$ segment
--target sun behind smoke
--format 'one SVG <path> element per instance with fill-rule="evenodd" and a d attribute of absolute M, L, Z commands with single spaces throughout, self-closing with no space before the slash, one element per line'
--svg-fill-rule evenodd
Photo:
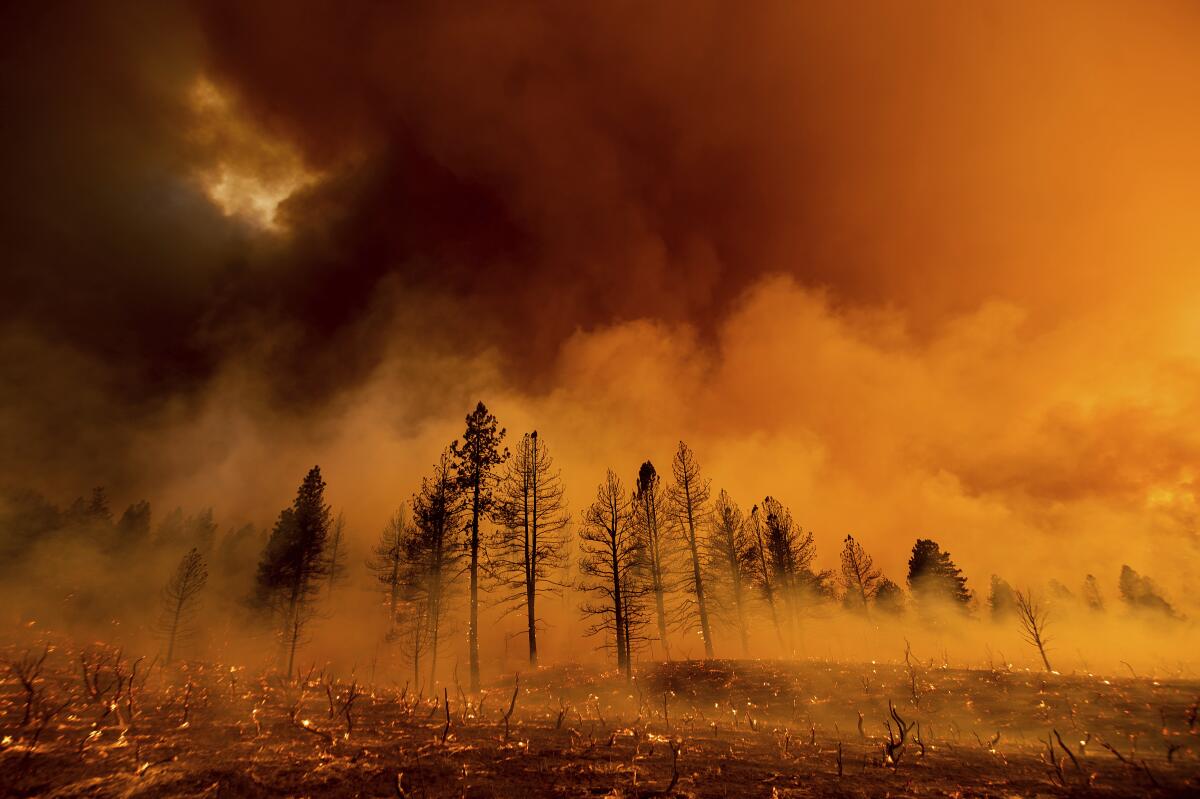
<path fill-rule="evenodd" d="M 195 176 L 207 197 L 227 216 L 236 216 L 260 229 L 278 232 L 283 228 L 276 214 L 279 206 L 297 191 L 313 183 L 318 176 L 307 169 L 299 152 L 286 140 L 273 136 L 255 121 L 242 116 L 236 102 L 206 77 L 200 76 L 191 87 L 189 100 L 194 116 L 190 137 L 201 152 L 201 165 Z"/>

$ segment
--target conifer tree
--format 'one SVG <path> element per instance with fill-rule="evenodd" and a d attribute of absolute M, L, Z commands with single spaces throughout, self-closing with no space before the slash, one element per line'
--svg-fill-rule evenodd
<path fill-rule="evenodd" d="M 498 427 L 497 420 L 480 400 L 475 410 L 466 417 L 466 429 L 461 442 L 455 441 L 451 447 L 458 486 L 465 495 L 470 519 L 467 542 L 469 557 L 469 620 L 468 639 L 471 691 L 478 692 L 480 684 L 480 670 L 478 636 L 478 599 L 480 548 L 480 522 L 488 517 L 493 505 L 493 487 L 496 469 L 510 457 L 507 448 L 501 449 L 506 430 Z"/>
<path fill-rule="evenodd" d="M 988 600 L 988 604 L 992 622 L 1002 623 L 1012 618 L 1018 611 L 1017 595 L 1010 585 L 1003 579 L 996 575 L 992 575 Z"/>
<path fill-rule="evenodd" d="M 865 613 L 869 611 L 869 606 L 878 591 L 883 578 L 882 572 L 874 566 L 872 558 L 851 535 L 847 535 L 841 555 L 842 582 L 846 593 L 846 601 L 848 606 Z"/>
<path fill-rule="evenodd" d="M 325 483 L 318 466 L 314 466 L 306 475 L 298 490 L 292 506 L 282 511 L 268 541 L 258 568 L 257 583 L 259 602 L 275 613 L 280 623 L 280 639 L 286 653 L 287 674 L 290 678 L 305 626 L 312 616 L 313 604 L 328 573 L 327 546 L 331 523 L 331 510 L 324 500 Z"/>
<path fill-rule="evenodd" d="M 966 579 L 947 553 L 942 551 L 936 542 L 929 539 L 918 539 L 914 547 L 909 561 L 908 584 L 913 595 L 927 611 L 932 610 L 932 605 L 941 602 L 949 603 L 967 612 L 972 593 L 966 588 Z"/>
<path fill-rule="evenodd" d="M 430 605 L 430 580 L 431 552 L 424 547 L 426 541 L 412 521 L 406 507 L 402 505 L 390 518 L 367 560 L 367 566 L 375 575 L 388 616 L 388 630 L 386 638 L 389 642 L 398 642 L 412 667 L 414 692 L 420 683 L 422 659 L 431 642 Z"/>
<path fill-rule="evenodd" d="M 751 511 L 748 524 L 750 537 L 754 548 L 751 559 L 752 567 L 752 581 L 759 589 L 767 605 L 780 647 L 784 645 L 780 617 L 778 590 L 769 559 L 769 547 L 767 539 L 767 528 L 761 506 L 755 505 Z"/>
<path fill-rule="evenodd" d="M 594 620 L 586 631 L 588 635 L 604 634 L 615 650 L 618 668 L 628 678 L 631 673 L 633 642 L 642 638 L 641 630 L 646 620 L 642 607 L 646 586 L 640 581 L 639 568 L 643 553 L 641 540 L 633 526 L 631 502 L 615 473 L 609 469 L 603 482 L 598 486 L 596 499 L 583 513 L 579 532 L 581 557 L 578 568 L 585 579 L 580 588 L 596 597 L 580 606 L 583 613 Z"/>
<path fill-rule="evenodd" d="M 710 659 L 714 657 L 714 648 L 705 588 L 703 557 L 701 549 L 700 531 L 704 527 L 708 510 L 707 504 L 711 494 L 710 481 L 701 476 L 699 464 L 694 452 L 681 440 L 672 463 L 674 484 L 668 493 L 668 499 L 675 517 L 677 528 L 681 533 L 690 556 L 690 573 L 684 582 L 684 587 L 690 596 L 689 603 L 693 603 L 705 649 L 705 656 Z"/>
<path fill-rule="evenodd" d="M 345 561 L 347 556 L 344 528 L 345 528 L 344 514 L 339 513 L 331 526 L 328 545 L 327 584 L 329 596 L 331 596 L 336 585 L 345 579 L 346 565 Z"/>
<path fill-rule="evenodd" d="M 408 557 L 416 566 L 408 580 L 408 585 L 415 595 L 424 599 L 425 626 L 430 656 L 430 687 L 436 683 L 439 651 L 445 617 L 452 591 L 461 575 L 464 549 L 454 536 L 461 530 L 469 496 L 464 496 L 461 482 L 457 479 L 451 459 L 451 452 L 447 449 L 435 465 L 432 475 L 422 481 L 421 489 L 411 501 L 416 533 Z"/>
<path fill-rule="evenodd" d="M 894 616 L 902 614 L 904 610 L 904 597 L 901 588 L 894 582 L 884 576 L 880 582 L 876 590 L 873 604 L 877 611 Z"/>
<path fill-rule="evenodd" d="M 564 532 L 569 520 L 561 479 L 545 442 L 534 431 L 522 437 L 499 484 L 496 516 L 500 526 L 492 542 L 489 565 L 492 572 L 509 592 L 501 599 L 515 610 L 523 610 L 525 615 L 530 666 L 538 665 L 537 633 L 538 623 L 536 604 L 539 591 L 557 590 L 561 587 L 550 576 L 563 566 Z"/>
<path fill-rule="evenodd" d="M 1102 596 L 1099 589 L 1098 582 L 1094 575 L 1088 574 L 1085 578 L 1082 589 L 1082 596 L 1084 603 L 1088 609 L 1094 612 L 1102 612 L 1104 609 L 1104 604 Z"/>
<path fill-rule="evenodd" d="M 742 655 L 749 656 L 749 600 L 748 591 L 753 583 L 757 553 L 754 542 L 748 533 L 743 515 L 737 505 L 725 491 L 721 489 L 716 500 L 712 516 L 712 553 L 715 570 L 719 578 L 715 584 L 721 589 L 718 595 L 724 599 L 723 605 L 729 617 L 728 622 L 735 626 L 739 633 Z"/>
<path fill-rule="evenodd" d="M 208 573 L 202 555 L 194 546 L 181 560 L 162 591 L 162 614 L 158 628 L 167 640 L 166 664 L 173 661 L 177 643 L 194 632 L 192 625 L 199 600 L 199 596 L 207 583 Z"/>
<path fill-rule="evenodd" d="M 634 498 L 634 524 L 639 538 L 642 555 L 641 566 L 647 591 L 653 596 L 655 618 L 657 623 L 658 637 L 667 660 L 671 659 L 670 646 L 668 636 L 668 595 L 676 589 L 676 577 L 674 570 L 676 553 L 664 527 L 666 520 L 666 500 L 659 477 L 652 463 L 646 460 L 639 469 Z"/>

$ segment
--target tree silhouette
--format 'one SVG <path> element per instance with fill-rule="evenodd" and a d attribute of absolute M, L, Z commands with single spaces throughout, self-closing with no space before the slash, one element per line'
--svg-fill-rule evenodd
<path fill-rule="evenodd" d="M 768 608 L 780 647 L 784 645 L 780 619 L 778 590 L 771 567 L 766 525 L 763 512 L 757 504 L 752 508 L 749 518 L 749 535 L 753 548 L 751 561 L 752 567 L 752 581 L 759 589 Z"/>
<path fill-rule="evenodd" d="M 401 506 L 390 518 L 367 560 L 367 566 L 374 574 L 382 594 L 388 617 L 387 641 L 398 641 L 412 666 L 414 691 L 420 683 L 422 657 L 431 640 L 429 580 L 430 553 L 423 548 L 425 541 L 411 519 L 405 506 Z"/>
<path fill-rule="evenodd" d="M 1178 618 L 1174 608 L 1163 595 L 1161 590 L 1151 578 L 1143 576 L 1127 565 L 1122 565 L 1118 585 L 1121 598 L 1130 608 L 1136 611 L 1160 615 L 1167 618 Z"/>
<path fill-rule="evenodd" d="M 1002 623 L 1012 618 L 1018 611 L 1017 595 L 1008 583 L 997 575 L 992 575 L 988 599 L 991 620 L 996 623 Z"/>
<path fill-rule="evenodd" d="M 885 577 L 881 579 L 874 596 L 874 606 L 877 611 L 894 616 L 902 614 L 904 610 L 904 598 L 902 590 L 897 584 Z"/>
<path fill-rule="evenodd" d="M 748 533 L 742 512 L 725 491 L 721 489 L 715 502 L 712 517 L 712 557 L 718 579 L 716 584 L 721 590 L 717 595 L 723 601 L 729 620 L 738 629 L 743 657 L 749 655 L 749 597 L 747 593 L 753 583 L 757 553 L 754 542 Z"/>
<path fill-rule="evenodd" d="M 762 503 L 767 561 L 777 595 L 782 598 L 794 650 L 802 612 L 817 602 L 828 600 L 834 595 L 831 583 L 832 571 L 814 572 L 812 566 L 816 553 L 814 535 L 795 524 L 789 510 L 780 501 L 768 496 Z"/>
<path fill-rule="evenodd" d="M 1094 612 L 1102 612 L 1104 609 L 1104 602 L 1100 592 L 1098 582 L 1094 575 L 1088 573 L 1084 580 L 1082 588 L 1082 596 L 1085 606 L 1090 610 Z"/>
<path fill-rule="evenodd" d="M 966 612 L 972 593 L 966 588 L 966 580 L 951 559 L 949 553 L 942 552 L 937 543 L 929 539 L 917 539 L 909 561 L 908 584 L 913 595 L 928 612 L 936 602 L 948 602 Z"/>
<path fill-rule="evenodd" d="M 634 497 L 634 526 L 640 540 L 641 554 L 640 563 L 647 591 L 653 596 L 655 617 L 657 623 L 658 637 L 667 660 L 671 659 L 668 630 L 667 595 L 676 589 L 675 561 L 677 553 L 664 528 L 667 510 L 666 498 L 658 475 L 651 461 L 645 461 L 639 470 Z"/>
<path fill-rule="evenodd" d="M 707 510 L 706 506 L 711 494 L 710 481 L 701 477 L 699 464 L 694 452 L 681 440 L 672 463 L 674 483 L 668 493 L 668 498 L 678 526 L 690 554 L 691 574 L 686 580 L 684 587 L 693 599 L 707 658 L 714 658 L 713 641 L 706 597 L 699 531 L 706 520 Z"/>
<path fill-rule="evenodd" d="M 560 586 L 551 581 L 551 574 L 562 567 L 565 529 L 569 519 L 563 492 L 561 477 L 545 444 L 535 431 L 524 436 L 515 451 L 499 484 L 496 516 L 500 526 L 492 542 L 489 565 L 492 572 L 509 592 L 503 599 L 514 610 L 525 610 L 530 666 L 538 664 L 536 602 L 539 588 L 545 585 L 554 590 Z"/>
<path fill-rule="evenodd" d="M 151 525 L 151 507 L 149 502 L 142 500 L 127 507 L 116 524 L 116 549 L 121 552 L 129 552 L 138 550 L 149 542 Z"/>
<path fill-rule="evenodd" d="M 470 587 L 468 644 L 470 668 L 470 689 L 478 693 L 480 682 L 480 671 L 478 637 L 478 602 L 480 535 L 479 531 L 481 519 L 487 517 L 493 505 L 492 485 L 495 480 L 494 470 L 509 458 L 508 449 L 500 449 L 506 431 L 499 427 L 496 419 L 480 400 L 473 412 L 466 417 L 466 427 L 462 442 L 455 441 L 451 446 L 456 476 L 460 489 L 465 492 L 470 516 L 468 538 Z"/>
<path fill-rule="evenodd" d="M 311 617 L 314 602 L 328 572 L 327 545 L 332 521 L 330 508 L 324 501 L 325 484 L 318 466 L 314 466 L 306 475 L 298 490 L 292 506 L 282 511 L 269 538 L 258 568 L 257 585 L 259 602 L 274 611 L 280 622 L 280 638 L 287 656 L 287 676 L 291 677 L 296 653 L 305 626 Z"/>
<path fill-rule="evenodd" d="M 424 600 L 430 657 L 430 685 L 436 684 L 439 647 L 443 630 L 443 623 L 451 591 L 462 572 L 463 551 L 454 538 L 460 529 L 467 499 L 456 476 L 448 449 L 435 465 L 431 476 L 423 479 L 421 489 L 412 499 L 413 517 L 417 533 L 410 548 L 409 557 L 417 567 L 409 581 L 410 588 Z"/>
<path fill-rule="evenodd" d="M 194 631 L 192 624 L 198 606 L 199 596 L 207 583 L 208 573 L 203 557 L 197 548 L 193 547 L 181 560 L 162 592 L 162 614 L 159 626 L 168 643 L 165 662 L 172 663 L 177 643 Z"/>
<path fill-rule="evenodd" d="M 874 598 L 883 579 L 882 572 L 874 566 L 872 558 L 851 535 L 847 535 L 841 555 L 841 563 L 842 581 L 846 594 L 847 605 L 863 612 L 869 612 L 869 604 Z"/>
<path fill-rule="evenodd" d="M 1016 592 L 1015 598 L 1017 609 L 1017 615 L 1023 636 L 1027 642 L 1038 650 L 1047 673 L 1053 670 L 1048 660 L 1046 648 L 1048 643 L 1045 633 L 1048 617 L 1048 613 L 1038 600 L 1034 597 L 1030 590 Z"/>
<path fill-rule="evenodd" d="M 344 530 L 345 526 L 344 515 L 340 512 L 331 525 L 327 548 L 328 552 L 327 577 L 328 594 L 331 596 L 336 585 L 345 579 L 346 567 L 345 561 L 347 556 Z"/>
<path fill-rule="evenodd" d="M 631 502 L 615 473 L 609 469 L 603 482 L 598 486 L 596 500 L 583 512 L 579 535 L 581 555 L 579 569 L 585 579 L 581 588 L 595 596 L 595 600 L 582 604 L 581 611 L 593 620 L 587 631 L 588 635 L 605 634 L 615 649 L 618 667 L 626 676 L 630 676 L 634 639 L 640 639 L 645 617 L 641 607 L 645 597 L 645 587 L 638 578 L 643 551 L 641 538 L 633 528 Z"/>

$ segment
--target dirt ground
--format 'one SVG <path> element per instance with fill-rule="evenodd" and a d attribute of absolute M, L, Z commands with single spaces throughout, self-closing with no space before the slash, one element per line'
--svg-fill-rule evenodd
<path fill-rule="evenodd" d="M 514 698 L 514 674 L 494 682 L 473 702 L 452 683 L 435 697 L 415 695 L 409 686 L 369 686 L 314 671 L 295 683 L 224 667 L 193 664 L 167 669 L 95 645 L 83 651 L 54 648 L 38 668 L 41 650 L 7 650 L 0 699 L 0 794 L 7 796 L 207 796 L 519 797 L 1084 796 L 1200 795 L 1200 724 L 1196 719 L 1200 682 L 1046 674 L 1000 669 L 958 670 L 915 661 L 881 665 L 766 661 L 695 661 L 644 665 L 631 681 L 582 667 L 556 667 L 520 675 Z M 18 677 L 37 670 L 27 692 Z"/>

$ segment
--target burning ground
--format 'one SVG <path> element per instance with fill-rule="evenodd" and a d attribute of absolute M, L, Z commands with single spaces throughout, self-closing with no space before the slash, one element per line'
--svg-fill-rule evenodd
<path fill-rule="evenodd" d="M 472 697 L 456 682 L 436 697 L 415 694 L 410 686 L 310 667 L 295 681 L 219 664 L 190 663 L 169 667 L 98 644 L 82 648 L 30 636 L 27 648 L 8 647 L 1 720 L 0 785 L 13 796 L 516 796 L 764 796 L 1110 796 L 1185 795 L 1200 789 L 1199 680 L 1167 677 L 1040 674 L 1003 665 L 962 669 L 906 651 L 904 661 L 856 665 L 817 661 L 687 661 L 641 665 L 631 681 L 577 665 L 501 677 Z"/>

